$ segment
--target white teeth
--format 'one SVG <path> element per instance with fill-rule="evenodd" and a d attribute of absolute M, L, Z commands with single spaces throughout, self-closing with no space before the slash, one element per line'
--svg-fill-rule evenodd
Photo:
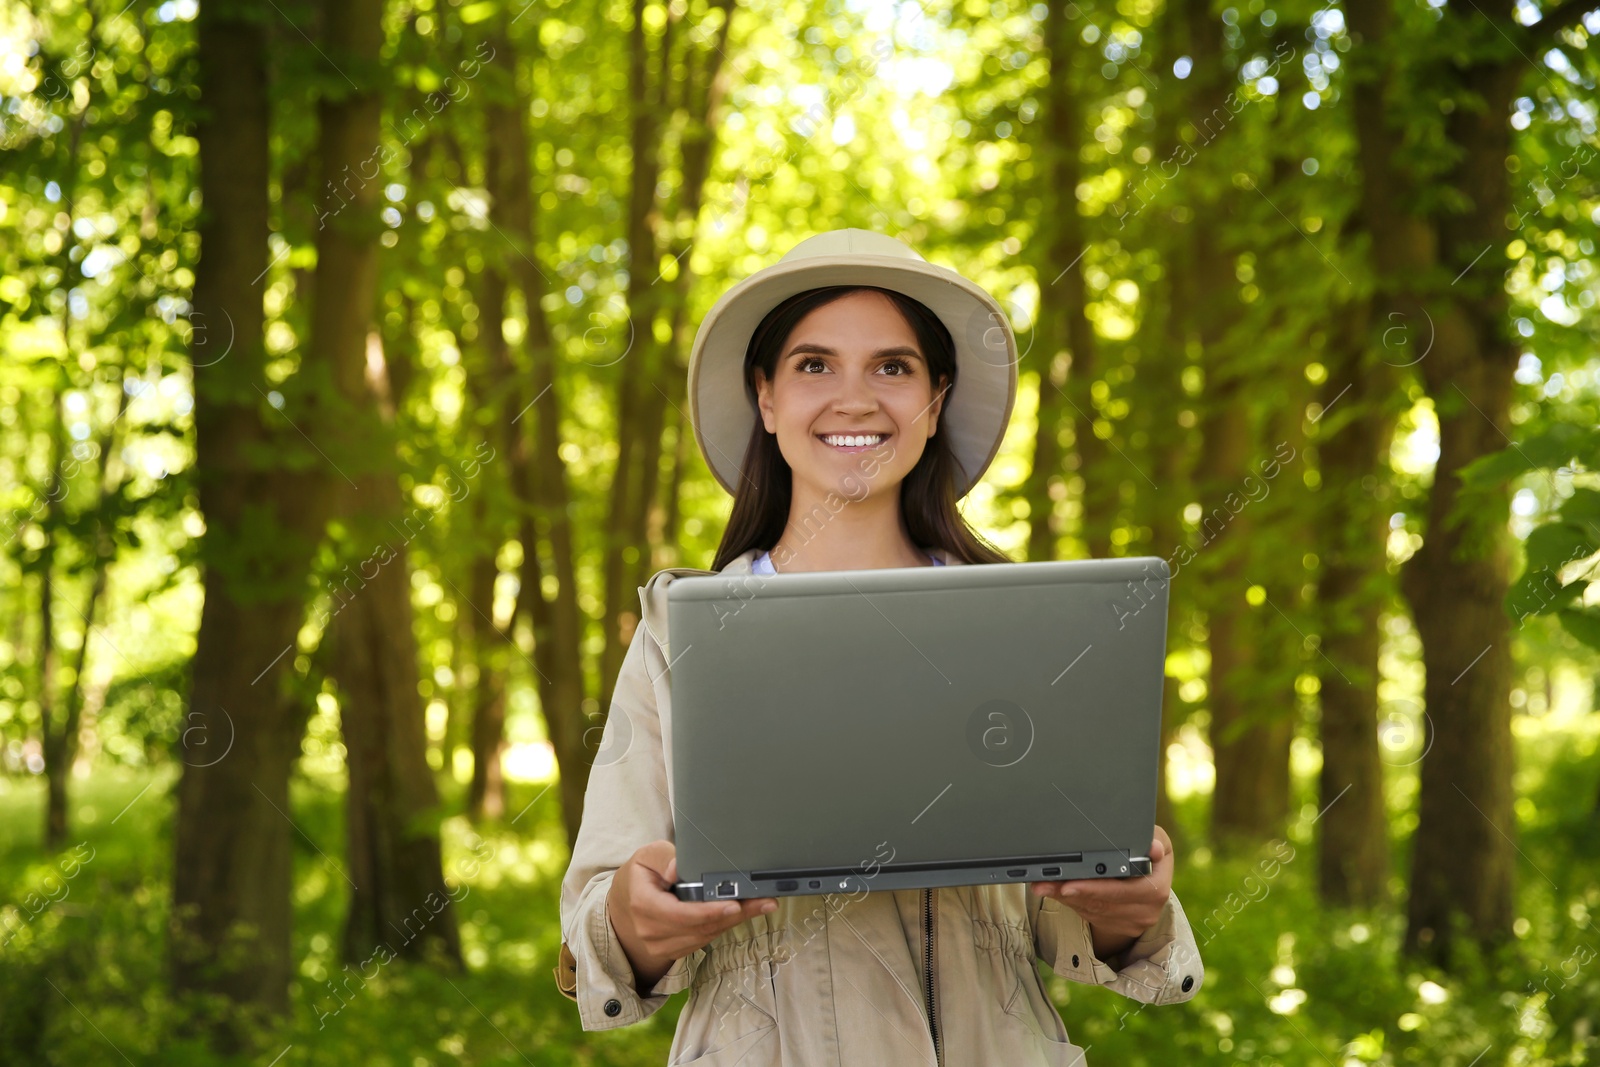
<path fill-rule="evenodd" d="M 822 438 L 830 445 L 842 447 L 859 447 L 879 444 L 884 439 L 884 435 L 829 435 Z"/>

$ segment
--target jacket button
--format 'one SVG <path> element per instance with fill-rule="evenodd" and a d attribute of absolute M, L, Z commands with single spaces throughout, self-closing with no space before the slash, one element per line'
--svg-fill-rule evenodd
<path fill-rule="evenodd" d="M 621 1013 L 622 1006 L 617 999 L 608 999 L 604 1005 L 603 1009 L 606 1015 L 610 1017 L 614 1017 Z"/>
<path fill-rule="evenodd" d="M 1079 960 L 1079 956 L 1075 954 L 1072 957 L 1072 966 L 1076 968 L 1080 966 Z"/>
<path fill-rule="evenodd" d="M 1194 980 L 1192 976 L 1186 976 L 1181 984 L 1181 988 L 1183 992 L 1189 992 L 1192 988 L 1194 984 Z"/>

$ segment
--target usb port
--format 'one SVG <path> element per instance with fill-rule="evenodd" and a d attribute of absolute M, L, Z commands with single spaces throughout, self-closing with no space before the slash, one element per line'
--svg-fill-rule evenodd
<path fill-rule="evenodd" d="M 1059 876 L 1061 871 L 1060 866 L 1044 867 L 1041 872 L 1041 874 L 1046 877 Z"/>

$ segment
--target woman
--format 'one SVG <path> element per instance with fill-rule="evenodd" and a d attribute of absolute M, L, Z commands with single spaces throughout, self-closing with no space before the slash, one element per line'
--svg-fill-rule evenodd
<path fill-rule="evenodd" d="M 562 957 L 555 975 L 589 1031 L 627 1025 L 648 1017 L 673 993 L 688 988 L 669 1062 L 717 1067 L 803 1064 L 1080 1065 L 1084 1062 L 1038 978 L 1036 958 L 1071 980 L 1107 986 L 1143 1003 L 1183 1002 L 1197 993 L 1204 975 L 1191 929 L 1174 894 L 1172 843 L 1159 826 L 1150 851 L 1154 873 L 1144 878 L 999 885 L 733 901 L 678 901 L 673 836 L 666 589 L 674 577 L 1010 562 L 968 528 L 955 506 L 999 450 L 1016 392 L 1016 344 L 1008 321 L 986 291 L 885 235 L 850 228 L 817 235 L 725 294 L 702 323 L 689 365 L 691 420 L 710 469 L 736 500 L 711 572 L 680 567 L 658 572 L 641 591 L 642 623 L 634 631 L 586 795 L 585 813 L 561 895 Z"/>

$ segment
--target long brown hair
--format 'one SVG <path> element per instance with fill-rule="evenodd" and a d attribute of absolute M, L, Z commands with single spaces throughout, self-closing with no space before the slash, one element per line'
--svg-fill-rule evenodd
<path fill-rule="evenodd" d="M 768 313 L 753 334 L 744 359 L 744 386 L 753 410 L 757 408 L 756 371 L 773 381 L 779 357 L 795 326 L 810 312 L 856 291 L 874 291 L 889 296 L 915 334 L 934 383 L 946 381 L 946 404 L 957 386 L 957 360 L 952 336 L 937 316 L 921 302 L 898 292 L 874 286 L 848 285 L 812 289 L 788 298 Z M 1013 561 L 969 526 L 957 508 L 953 482 L 959 465 L 947 446 L 948 434 L 934 433 L 919 460 L 900 484 L 900 512 L 909 537 L 922 549 L 941 548 L 966 563 L 1004 563 Z M 757 417 L 747 445 L 733 508 L 712 567 L 719 572 L 732 560 L 752 548 L 772 549 L 784 531 L 791 508 L 792 473 L 775 438 Z"/>

